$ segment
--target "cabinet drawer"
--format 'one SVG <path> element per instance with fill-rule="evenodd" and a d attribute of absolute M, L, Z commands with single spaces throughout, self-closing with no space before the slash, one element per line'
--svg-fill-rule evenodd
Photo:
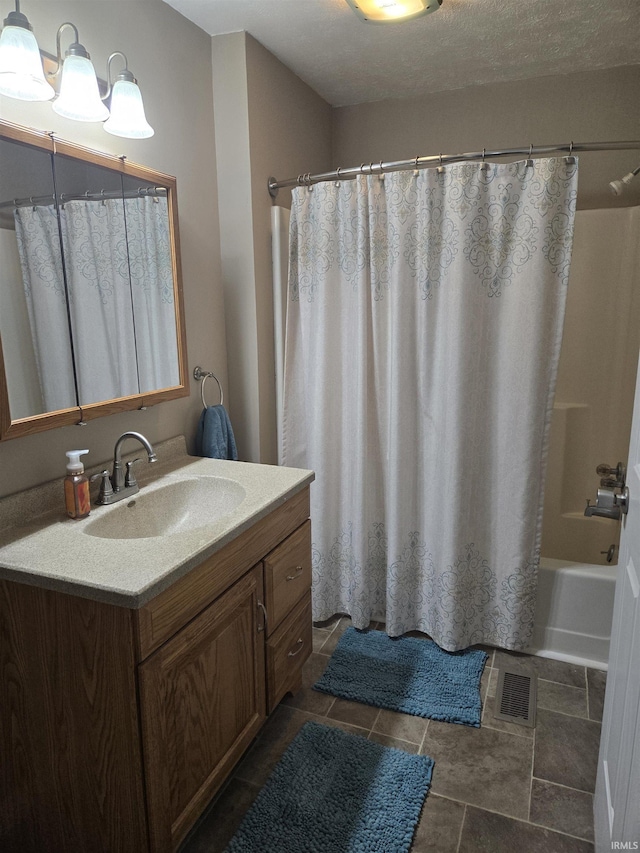
<path fill-rule="evenodd" d="M 265 590 L 268 619 L 267 635 L 271 634 L 311 586 L 311 524 L 309 519 L 267 556 L 264 562 L 265 568 Z"/>
<path fill-rule="evenodd" d="M 273 710 L 287 691 L 299 689 L 302 666 L 312 652 L 312 627 L 311 594 L 309 590 L 303 599 L 275 633 L 267 640 L 268 713 Z"/>

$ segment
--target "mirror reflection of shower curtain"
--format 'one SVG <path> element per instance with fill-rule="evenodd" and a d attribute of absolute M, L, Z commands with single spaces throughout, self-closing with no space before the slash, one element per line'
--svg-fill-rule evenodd
<path fill-rule="evenodd" d="M 54 411 L 77 406 L 69 332 L 67 308 L 61 257 L 58 221 L 55 206 L 19 207 L 15 212 L 16 236 L 25 297 L 44 411 Z M 11 413 L 14 418 L 21 413 Z"/>
<path fill-rule="evenodd" d="M 67 202 L 59 209 L 79 402 L 80 406 L 177 384 L 177 345 L 173 299 L 173 282 L 166 199 L 138 198 L 127 199 L 79 200 Z M 73 389 L 65 295 L 59 249 L 56 254 L 54 244 L 58 239 L 55 207 L 23 207 L 16 210 L 16 233 L 35 349 L 47 411 L 75 405 L 75 393 L 69 403 L 69 386 Z M 135 225 L 143 224 L 146 229 L 134 234 L 125 229 L 125 214 Z"/>
<path fill-rule="evenodd" d="M 533 631 L 547 441 L 563 324 L 577 185 L 577 165 L 558 158 L 500 165 L 456 164 L 439 171 L 398 172 L 293 189 L 282 450 L 285 464 L 317 471 L 311 492 L 313 528 L 313 614 L 316 621 L 347 612 L 357 628 L 365 628 L 372 619 L 382 619 L 390 636 L 420 629 L 450 652 L 481 642 L 518 650 L 527 647 Z"/>

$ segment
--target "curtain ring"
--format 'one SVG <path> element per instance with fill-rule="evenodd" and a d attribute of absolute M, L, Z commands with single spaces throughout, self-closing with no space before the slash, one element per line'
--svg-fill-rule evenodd
<path fill-rule="evenodd" d="M 530 142 L 528 158 L 525 164 L 525 171 L 526 169 L 527 168 L 533 168 L 534 164 L 532 157 L 532 152 L 533 146 Z"/>
<path fill-rule="evenodd" d="M 297 183 L 300 187 L 302 185 L 303 177 L 302 173 L 297 176 Z"/>
<path fill-rule="evenodd" d="M 34 201 L 33 196 L 31 196 L 30 195 L 29 200 L 32 205 L 32 212 L 36 212 L 36 205 Z"/>
<path fill-rule="evenodd" d="M 360 167 L 360 171 L 361 175 L 364 175 L 364 171 L 365 165 L 363 162 Z"/>
<path fill-rule="evenodd" d="M 338 167 L 336 171 L 337 177 L 335 182 L 335 186 L 340 186 L 340 176 L 341 168 L 343 167 Z"/>
<path fill-rule="evenodd" d="M 105 190 L 103 189 L 102 188 L 100 192 L 102 199 L 101 203 L 103 207 L 106 203 L 105 200 Z"/>
<path fill-rule="evenodd" d="M 379 163 L 380 173 L 379 178 L 382 182 L 383 181 L 385 180 L 385 176 L 383 168 L 383 163 L 382 159 Z"/>
<path fill-rule="evenodd" d="M 419 156 L 415 156 L 413 176 L 416 177 L 418 176 L 419 172 L 418 168 L 418 164 Z"/>
<path fill-rule="evenodd" d="M 572 140 L 570 143 L 569 154 L 566 159 L 566 161 L 567 165 L 571 165 L 575 164 L 576 160 L 576 159 L 572 154 L 574 144 Z"/>
<path fill-rule="evenodd" d="M 480 167 L 481 171 L 485 171 L 488 167 L 488 164 L 485 162 L 486 148 L 483 148 L 482 153 L 482 158 L 481 165 Z"/>
<path fill-rule="evenodd" d="M 442 155 L 443 154 L 439 153 L 439 165 L 437 168 L 437 173 L 439 174 L 443 174 L 444 172 L 444 167 L 442 161 Z"/>

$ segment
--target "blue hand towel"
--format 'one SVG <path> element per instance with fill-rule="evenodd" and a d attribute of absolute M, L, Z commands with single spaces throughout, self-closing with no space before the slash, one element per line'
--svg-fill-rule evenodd
<path fill-rule="evenodd" d="M 197 454 L 204 457 L 234 460 L 238 459 L 236 444 L 230 420 L 225 408 L 221 405 L 207 407 L 202 412 L 197 429 L 196 446 Z"/>

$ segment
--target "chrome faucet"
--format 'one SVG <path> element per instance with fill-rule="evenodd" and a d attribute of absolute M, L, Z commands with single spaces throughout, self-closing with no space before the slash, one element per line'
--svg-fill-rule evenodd
<path fill-rule="evenodd" d="M 128 430 L 117 439 L 114 449 L 113 471 L 110 476 L 107 469 L 93 476 L 91 480 L 101 478 L 100 492 L 96 503 L 104 505 L 111 504 L 137 493 L 139 488 L 131 467 L 141 459 L 135 459 L 126 463 L 126 474 L 122 462 L 122 445 L 126 439 L 133 438 L 140 442 L 146 451 L 149 463 L 157 462 L 157 456 L 150 442 L 140 433 Z"/>
<path fill-rule="evenodd" d="M 601 476 L 600 487 L 597 491 L 596 504 L 592 506 L 588 498 L 584 514 L 588 517 L 597 516 L 614 520 L 620 520 L 623 514 L 626 515 L 628 511 L 629 495 L 629 490 L 626 486 L 626 468 L 620 461 L 616 468 L 603 464 L 597 466 L 596 473 Z"/>

